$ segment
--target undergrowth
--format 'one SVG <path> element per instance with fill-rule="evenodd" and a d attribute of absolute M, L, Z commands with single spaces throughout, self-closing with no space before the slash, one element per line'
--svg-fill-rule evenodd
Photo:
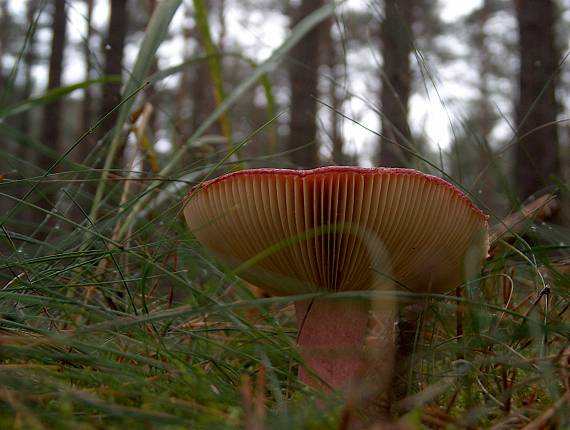
<path fill-rule="evenodd" d="M 261 84 L 268 91 L 267 75 L 308 30 L 331 14 L 332 7 L 325 7 L 300 24 L 267 61 L 254 67 L 251 77 L 219 99 L 217 109 L 182 147 L 161 161 L 159 170 L 148 175 L 116 166 L 118 154 L 127 139 L 125 126 L 143 88 L 187 67 L 192 67 L 192 62 L 151 75 L 149 59 L 160 45 L 180 1 L 160 2 L 125 90 L 117 125 L 80 163 L 67 157 L 99 126 L 97 122 L 62 156 L 53 154 L 53 166 L 44 172 L 29 166 L 27 160 L 2 149 L 3 155 L 16 173 L 0 180 L 0 197 L 7 209 L 1 214 L 0 301 L 0 428 L 20 429 L 253 428 L 260 423 L 271 429 L 312 428 L 337 428 L 344 406 L 341 397 L 326 397 L 302 385 L 296 377 L 301 362 L 295 347 L 296 329 L 291 297 L 258 299 L 239 279 L 223 271 L 188 232 L 181 214 L 181 199 L 191 186 L 206 178 L 248 163 L 235 157 L 240 146 L 236 142 L 231 153 L 217 153 L 190 163 L 185 157 L 197 144 L 208 144 L 203 132 L 233 107 L 239 98 Z M 569 323 L 569 273 L 565 231 L 553 225 L 525 218 L 493 242 L 492 252 L 478 277 L 462 287 L 459 294 L 421 296 L 424 304 L 409 371 L 396 376 L 399 395 L 394 407 L 408 424 L 433 428 L 542 428 L 548 424 L 560 428 L 570 427 Z M 1 120 L 43 105 L 100 80 L 88 82 L 1 108 Z M 41 145 L 30 136 L 17 136 L 4 121 L 0 133 L 22 145 Z M 136 128 L 146 125 L 134 122 L 129 133 L 136 136 Z M 491 224 L 502 226 L 507 221 L 494 217 Z"/>

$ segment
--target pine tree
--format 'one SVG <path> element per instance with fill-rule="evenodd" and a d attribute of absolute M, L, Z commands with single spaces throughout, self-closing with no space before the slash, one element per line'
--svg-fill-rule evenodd
<path fill-rule="evenodd" d="M 289 78 L 291 91 L 290 112 L 290 127 L 288 145 L 291 161 L 295 167 L 311 168 L 319 165 L 319 146 L 317 140 L 317 107 L 318 87 L 318 71 L 320 54 L 319 33 L 326 24 L 321 24 L 308 33 L 291 51 L 289 61 Z M 290 15 L 292 28 L 303 19 L 323 5 L 322 0 L 302 0 L 299 6 L 292 8 Z"/>
<path fill-rule="evenodd" d="M 385 0 L 384 18 L 381 24 L 381 43 L 383 63 L 382 71 L 381 108 L 382 115 L 381 120 L 382 136 L 379 151 L 379 163 L 384 166 L 399 166 L 406 165 L 411 158 L 410 153 L 402 148 L 411 148 L 412 137 L 408 122 L 408 100 L 410 96 L 412 79 L 410 60 L 413 42 L 412 29 L 414 0 Z"/>
<path fill-rule="evenodd" d="M 127 32 L 127 23 L 128 23 L 127 10 L 128 0 L 110 0 L 110 14 L 108 30 L 106 41 L 104 46 L 105 56 L 104 74 L 107 76 L 121 76 L 122 74 L 125 41 Z M 101 117 L 107 114 L 120 102 L 121 96 L 121 83 L 117 82 L 104 84 L 100 115 Z M 109 115 L 100 127 L 100 136 L 104 134 L 114 126 L 117 114 L 116 110 L 113 114 Z"/>
<path fill-rule="evenodd" d="M 63 63 L 66 38 L 66 0 L 52 0 L 52 30 L 51 51 L 49 63 L 48 91 L 61 86 L 63 69 Z M 61 128 L 61 121 L 63 110 L 63 102 L 61 98 L 57 98 L 56 100 L 46 106 L 43 113 L 42 136 L 42 143 L 46 146 L 56 151 L 60 148 Z M 40 168 L 47 169 L 55 161 L 48 157 L 42 156 L 40 163 Z"/>
<path fill-rule="evenodd" d="M 515 175 L 516 186 L 520 197 L 525 198 L 549 184 L 551 177 L 559 177 L 561 172 L 559 153 L 558 128 L 555 123 L 559 110 L 559 106 L 556 100 L 556 92 L 558 73 L 557 69 L 560 57 L 555 38 L 556 8 L 553 0 L 515 0 L 516 15 L 518 22 L 520 63 L 519 84 L 519 97 L 516 109 L 516 117 L 518 138 L 515 156 Z"/>

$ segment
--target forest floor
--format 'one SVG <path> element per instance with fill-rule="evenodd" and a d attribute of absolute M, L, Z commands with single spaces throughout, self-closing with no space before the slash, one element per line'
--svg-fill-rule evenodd
<path fill-rule="evenodd" d="M 220 268 L 190 233 L 182 215 L 182 199 L 190 187 L 206 177 L 247 165 L 248 160 L 235 161 L 235 154 L 257 133 L 272 125 L 275 115 L 226 153 L 189 161 L 196 147 L 212 149 L 204 135 L 241 96 L 261 85 L 266 75 L 299 38 L 333 13 L 325 8 L 295 28 L 281 47 L 226 96 L 188 141 L 160 162 L 149 175 L 133 172 L 131 160 L 118 161 L 128 130 L 141 151 L 145 148 L 145 106 L 135 104 L 135 97 L 150 85 L 181 70 L 177 66 L 151 74 L 152 61 L 176 9 L 164 0 L 149 28 L 123 93 L 127 95 L 116 109 L 117 124 L 80 164 L 68 156 L 103 123 L 103 117 L 62 154 L 52 155 L 52 167 L 25 177 L 0 177 L 0 198 L 10 203 L 0 217 L 0 429 L 301 429 L 338 429 L 347 410 L 342 396 L 327 395 L 306 386 L 297 378 L 302 361 L 295 346 L 297 331 L 292 303 L 296 297 L 257 297 L 241 280 Z M 570 267 L 567 231 L 551 220 L 558 203 L 547 196 L 506 218 L 491 217 L 492 248 L 479 276 L 451 295 L 422 295 L 422 310 L 409 363 L 401 363 L 406 372 L 396 375 L 394 412 L 408 428 L 461 429 L 570 429 Z M 0 110 L 1 133 L 9 134 L 5 119 L 49 103 L 100 81 L 63 88 Z M 27 149 L 38 151 L 31 136 L 9 135 Z M 18 160 L 22 167 L 29 164 L 25 157 Z M 133 120 L 132 110 L 141 114 Z"/>
<path fill-rule="evenodd" d="M 0 428 L 94 428 L 336 428 L 345 410 L 342 396 L 326 396 L 303 385 L 296 377 L 302 362 L 295 348 L 296 329 L 291 297 L 257 298 L 239 279 L 221 270 L 190 234 L 181 215 L 181 196 L 187 189 L 175 191 L 160 207 L 135 208 L 146 191 L 146 181 L 117 181 L 103 201 L 96 227 L 77 218 L 89 216 L 78 204 L 48 215 L 37 230 L 50 233 L 21 236 L 2 229 L 13 252 L 0 263 L 4 286 L 0 292 Z M 413 428 L 565 428 L 568 422 L 570 384 L 568 332 L 568 275 L 570 266 L 563 257 L 566 246 L 560 228 L 545 221 L 555 212 L 558 202 L 547 196 L 492 227 L 492 250 L 479 278 L 466 285 L 457 296 L 426 295 L 413 353 L 404 374 L 397 375 L 395 411 Z M 61 195 L 76 203 L 81 200 L 79 187 L 74 192 L 63 190 Z"/>

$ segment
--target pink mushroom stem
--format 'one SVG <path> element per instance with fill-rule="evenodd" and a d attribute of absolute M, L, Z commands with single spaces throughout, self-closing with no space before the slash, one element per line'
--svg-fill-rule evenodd
<path fill-rule="evenodd" d="M 295 302 L 297 320 L 299 329 L 298 340 L 298 346 L 305 362 L 305 367 L 301 367 L 299 374 L 300 379 L 309 386 L 322 389 L 346 389 L 352 379 L 365 370 L 366 362 L 364 355 L 364 346 L 367 329 L 370 304 L 367 300 L 321 299 Z"/>

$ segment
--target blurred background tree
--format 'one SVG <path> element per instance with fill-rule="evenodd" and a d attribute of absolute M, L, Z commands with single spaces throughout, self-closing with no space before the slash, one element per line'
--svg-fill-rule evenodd
<path fill-rule="evenodd" d="M 412 135 L 408 122 L 408 106 L 412 83 L 411 58 L 414 47 L 413 29 L 416 1 L 412 0 L 399 1 L 395 0 L 386 0 L 381 22 L 380 41 L 380 50 L 383 62 L 380 72 L 382 85 L 380 103 L 381 115 L 381 128 L 382 136 L 380 144 L 378 161 L 380 165 L 395 167 L 409 165 L 413 157 L 409 151 L 413 151 Z"/>
<path fill-rule="evenodd" d="M 560 56 L 556 34 L 556 20 L 559 14 L 554 0 L 547 0 L 537 4 L 530 0 L 516 0 L 515 5 L 518 27 L 520 67 L 519 76 L 519 86 L 516 113 L 517 140 L 515 166 L 515 182 L 519 195 L 525 198 L 552 183 L 552 178 L 560 178 L 561 172 L 557 121 L 560 107 L 556 97 L 560 62 Z"/>

